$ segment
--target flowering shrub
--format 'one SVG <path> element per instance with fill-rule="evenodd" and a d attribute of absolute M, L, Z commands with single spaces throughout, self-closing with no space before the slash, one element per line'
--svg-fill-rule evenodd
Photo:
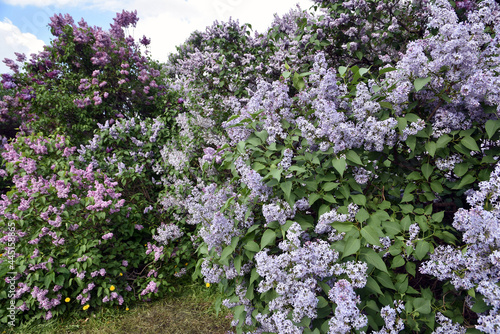
<path fill-rule="evenodd" d="M 92 137 L 93 131 L 98 123 L 104 124 L 106 120 L 121 118 L 127 116 L 153 117 L 163 114 L 166 106 L 162 96 L 166 94 L 166 87 L 161 77 L 160 66 L 150 61 L 140 51 L 141 47 L 149 44 L 148 39 L 142 38 L 139 45 L 132 37 L 126 35 L 127 27 L 135 27 L 138 20 L 137 13 L 124 11 L 116 16 L 109 32 L 97 27 L 90 27 L 83 19 L 76 25 L 71 16 L 59 14 L 51 18 L 50 28 L 54 37 L 50 45 L 38 54 L 32 54 L 29 60 L 22 54 L 17 54 L 17 61 L 23 62 L 23 71 L 19 71 L 19 65 L 12 60 L 6 59 L 6 63 L 14 73 L 2 75 L 3 88 L 16 93 L 4 97 L 0 104 L 2 120 L 21 120 L 24 129 L 28 127 L 36 132 L 41 131 L 53 131 L 58 128 L 72 134 L 71 139 L 75 143 L 79 144 Z"/>
<path fill-rule="evenodd" d="M 460 228 L 452 221 L 456 210 L 467 206 L 464 194 L 489 179 L 498 158 L 498 87 L 496 30 L 499 8 L 495 1 L 450 4 L 446 1 L 422 2 L 323 1 L 320 6 L 326 15 L 320 21 L 333 20 L 331 27 L 348 26 L 352 31 L 325 29 L 323 39 L 344 42 L 348 53 L 317 50 L 299 53 L 300 48 L 279 46 L 279 60 L 261 66 L 275 66 L 280 76 L 269 70 L 242 81 L 249 94 L 242 94 L 236 81 L 230 94 L 210 87 L 219 70 L 202 72 L 207 63 L 216 67 L 225 49 L 211 47 L 211 41 L 229 40 L 227 26 L 215 25 L 189 42 L 174 64 L 191 67 L 176 79 L 187 96 L 189 113 L 183 115 L 181 134 L 199 141 L 204 150 L 193 155 L 203 164 L 204 174 L 197 180 L 190 178 L 186 201 L 167 191 L 162 203 L 184 210 L 187 222 L 198 225 L 199 271 L 207 283 L 218 283 L 229 298 L 220 302 L 233 310 L 236 331 L 292 333 L 415 332 L 471 331 L 473 327 L 495 334 L 494 319 L 483 317 L 478 324 L 476 312 L 484 312 L 496 302 L 489 296 L 485 305 L 478 289 L 465 295 L 448 283 L 436 281 L 421 263 L 433 256 L 441 262 L 442 245 L 459 245 Z M 295 32 L 318 29 L 301 10 L 286 16 L 288 26 L 275 23 L 267 34 L 245 37 L 248 53 L 263 56 L 257 46 L 288 41 L 281 30 L 294 37 Z M 233 115 L 221 122 L 219 114 L 212 116 L 211 101 L 229 101 L 216 109 Z M 231 73 L 253 73 L 248 63 L 238 72 L 234 63 Z M 461 264 L 449 260 L 453 267 L 444 273 L 463 271 Z M 383 34 L 383 43 L 362 41 Z M 233 57 L 246 46 L 231 47 Z M 212 38 L 217 27 L 224 32 Z M 407 13 L 419 13 L 411 20 Z M 200 125 L 200 114 L 205 123 L 212 126 Z M 202 136 L 192 135 L 198 128 Z M 378 3 L 376 12 L 369 9 Z"/>
<path fill-rule="evenodd" d="M 174 251 L 174 241 L 184 234 L 178 228 L 167 225 L 157 230 L 158 236 L 153 236 L 161 245 L 152 242 L 152 235 L 155 231 L 154 215 L 143 215 L 139 210 L 145 204 L 138 200 L 126 205 L 118 182 L 109 173 L 111 169 L 103 170 L 91 163 L 79 161 L 75 147 L 68 146 L 69 140 L 61 136 L 44 137 L 38 135 L 19 137 L 7 146 L 3 156 L 7 162 L 7 173 L 13 175 L 14 189 L 7 194 L 3 194 L 0 202 L 3 221 L 1 242 L 7 246 L 1 265 L 4 280 L 0 283 L 5 290 L 1 295 L 5 313 L 9 302 L 7 292 L 15 293 L 13 300 L 22 320 L 34 317 L 48 319 L 71 309 L 95 307 L 103 305 L 123 305 L 161 291 L 157 288 L 162 285 L 162 291 L 167 291 L 170 284 L 165 278 L 172 277 L 180 260 L 186 261 L 189 256 L 177 256 L 176 261 L 161 269 L 168 274 L 158 273 L 155 263 L 164 257 L 168 258 Z M 16 291 L 10 291 L 7 287 L 13 279 L 16 287 Z M 5 275 L 14 270 L 18 275 Z M 124 177 L 117 179 L 124 183 Z"/>

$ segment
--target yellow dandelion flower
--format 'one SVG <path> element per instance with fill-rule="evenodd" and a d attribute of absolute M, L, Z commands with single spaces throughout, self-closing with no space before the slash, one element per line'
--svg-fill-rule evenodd
<path fill-rule="evenodd" d="M 65 299 L 65 302 L 70 302 L 71 299 L 68 297 Z"/>
<path fill-rule="evenodd" d="M 123 276 L 123 273 L 120 273 L 119 276 Z"/>
<path fill-rule="evenodd" d="M 110 288 L 110 291 L 114 291 L 115 289 L 114 285 L 113 284 Z"/>
<path fill-rule="evenodd" d="M 129 308 L 127 306 L 126 311 L 129 311 Z"/>
<path fill-rule="evenodd" d="M 83 310 L 87 310 L 90 306 L 88 304 L 84 306 L 83 309 Z"/>
<path fill-rule="evenodd" d="M 206 283 L 206 287 L 209 288 L 210 287 L 210 283 Z"/>
<path fill-rule="evenodd" d="M 189 265 L 187 264 L 189 263 L 185 263 L 185 266 Z"/>

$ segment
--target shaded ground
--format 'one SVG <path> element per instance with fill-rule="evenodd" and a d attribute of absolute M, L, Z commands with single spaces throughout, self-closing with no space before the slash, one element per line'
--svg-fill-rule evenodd
<path fill-rule="evenodd" d="M 214 291 L 202 290 L 197 287 L 192 287 L 181 295 L 170 297 L 151 303 L 140 304 L 128 311 L 121 309 L 104 310 L 92 314 L 89 318 L 83 319 L 70 318 L 65 320 L 52 321 L 36 326 L 26 326 L 5 332 L 8 333 L 37 334 L 62 333 L 99 334 L 125 333 L 136 334 L 151 334 L 155 333 L 170 334 L 224 334 L 231 330 L 230 321 L 227 313 L 221 313 L 217 316 L 213 305 L 215 300 Z"/>

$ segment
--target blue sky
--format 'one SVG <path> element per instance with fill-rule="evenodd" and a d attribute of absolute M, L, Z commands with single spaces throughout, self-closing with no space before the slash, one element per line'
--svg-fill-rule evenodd
<path fill-rule="evenodd" d="M 137 10 L 140 19 L 136 28 L 131 32 L 136 39 L 144 35 L 152 39 L 151 51 L 152 57 L 165 62 L 168 54 L 175 51 L 175 46 L 182 44 L 194 30 L 203 30 L 215 20 L 226 21 L 231 17 L 239 20 L 241 24 L 250 23 L 256 31 L 264 31 L 270 24 L 275 13 L 282 15 L 287 12 L 297 4 L 303 9 L 307 9 L 313 4 L 312 0 L 152 0 L 100 0 L 0 0 L 0 60 L 6 58 L 15 58 L 14 52 L 20 52 L 28 54 L 42 50 L 43 45 L 50 42 L 51 36 L 48 26 L 51 16 L 57 13 L 69 13 L 77 23 L 82 18 L 92 26 L 96 25 L 108 29 L 116 13 L 124 10 Z M 4 64 L 0 61 L 0 73 L 9 72 Z"/>

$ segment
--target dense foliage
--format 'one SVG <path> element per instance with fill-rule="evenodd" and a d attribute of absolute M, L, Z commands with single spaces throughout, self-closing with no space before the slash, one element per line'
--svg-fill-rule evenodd
<path fill-rule="evenodd" d="M 5 245 L 15 241 L 16 292 L 14 298 L 19 321 L 30 317 L 46 319 L 71 309 L 125 303 L 165 293 L 177 277 L 193 269 L 193 280 L 202 277 L 207 284 L 216 284 L 227 297 L 216 305 L 231 308 L 237 332 L 268 333 L 496 333 L 500 331 L 500 268 L 499 203 L 500 103 L 499 52 L 500 6 L 494 1 L 392 1 L 353 0 L 349 1 L 318 1 L 308 12 L 298 8 L 275 20 L 265 33 L 252 33 L 251 26 L 233 22 L 215 23 L 204 32 L 195 32 L 157 73 L 157 65 L 137 56 L 138 75 L 130 77 L 125 87 L 117 83 L 115 103 L 86 105 L 82 117 L 99 128 L 77 128 L 66 115 L 88 97 L 86 89 L 57 91 L 71 106 L 51 109 L 55 117 L 49 117 L 41 108 L 48 85 L 29 82 L 28 78 L 38 78 L 31 63 L 25 63 L 25 72 L 3 75 L 4 115 L 21 117 L 23 130 L 5 146 L 3 175 L 14 184 L 0 202 Z M 69 19 L 58 16 L 51 27 L 58 38 L 46 49 L 66 56 L 54 59 L 52 66 L 66 67 L 74 49 L 64 49 L 67 37 L 74 41 L 77 30 Z M 89 72 L 78 66 L 60 73 L 51 85 L 75 82 L 84 86 L 97 68 Z M 129 25 L 118 23 L 134 14 L 123 12 L 107 34 L 94 27 L 92 34 L 102 33 L 119 42 L 108 47 L 120 54 L 125 36 L 113 30 Z M 145 83 L 140 76 L 146 72 L 158 90 L 135 98 L 119 100 Z M 0 293 L 4 323 L 8 321 L 10 275 Z M 123 60 L 104 64 L 110 83 L 121 73 Z M 97 51 L 92 38 L 82 42 L 82 49 Z M 27 89 L 33 93 L 27 104 L 20 102 Z M 3 260 L 2 275 L 10 271 L 8 260 Z M 55 128 L 62 134 L 49 134 Z"/>

